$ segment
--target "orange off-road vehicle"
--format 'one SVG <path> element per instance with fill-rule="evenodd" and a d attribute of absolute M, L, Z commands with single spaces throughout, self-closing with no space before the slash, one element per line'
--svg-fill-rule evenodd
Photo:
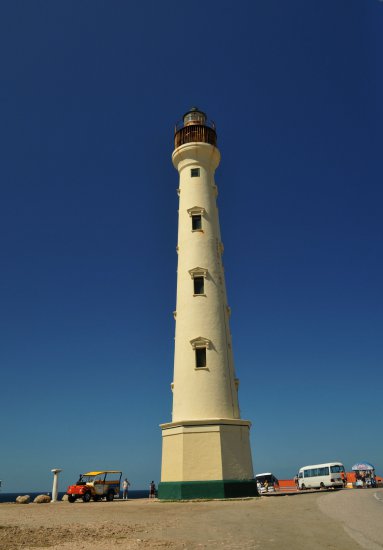
<path fill-rule="evenodd" d="M 112 501 L 115 496 L 119 496 L 122 471 L 93 471 L 85 474 L 81 474 L 76 484 L 69 486 L 66 493 L 68 496 L 68 501 L 74 503 L 77 499 L 81 499 L 85 502 L 89 502 L 92 498 L 95 502 L 104 498 L 108 501 Z"/>

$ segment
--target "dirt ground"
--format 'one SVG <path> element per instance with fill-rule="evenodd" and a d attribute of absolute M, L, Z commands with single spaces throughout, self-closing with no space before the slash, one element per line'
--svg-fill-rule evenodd
<path fill-rule="evenodd" d="M 383 500 L 375 499 L 372 491 L 344 491 L 339 492 L 303 494 L 284 496 L 264 497 L 246 500 L 166 503 L 148 499 L 111 502 L 71 503 L 65 502 L 21 505 L 13 504 L 0 504 L 0 550 L 48 549 L 52 550 L 167 549 L 246 549 L 315 550 L 319 549 L 354 550 L 362 548 L 383 549 L 383 531 L 374 531 L 374 523 L 383 517 Z M 367 532 L 356 528 L 355 515 L 360 519 L 367 509 L 367 515 L 376 518 L 369 523 Z M 379 497 L 383 499 L 383 489 Z"/>

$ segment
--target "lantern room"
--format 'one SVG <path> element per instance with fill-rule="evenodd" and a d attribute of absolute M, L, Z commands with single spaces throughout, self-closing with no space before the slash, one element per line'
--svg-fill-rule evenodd
<path fill-rule="evenodd" d="M 196 107 L 192 107 L 189 111 L 184 114 L 182 120 L 175 125 L 175 149 L 185 144 L 195 142 L 203 142 L 211 145 L 216 146 L 217 142 L 217 137 L 214 122 L 207 119 L 207 115 Z"/>

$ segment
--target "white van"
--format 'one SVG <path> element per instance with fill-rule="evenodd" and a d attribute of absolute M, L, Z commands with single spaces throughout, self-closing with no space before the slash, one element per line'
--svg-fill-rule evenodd
<path fill-rule="evenodd" d="M 279 482 L 277 478 L 273 474 L 269 472 L 270 473 L 263 473 L 255 475 L 255 480 L 257 481 L 257 485 L 260 493 L 274 492 L 279 489 Z"/>
<path fill-rule="evenodd" d="M 300 490 L 315 488 L 326 488 L 330 487 L 335 488 L 343 488 L 343 481 L 345 474 L 344 464 L 337 462 L 323 464 L 311 465 L 300 468 L 298 476 L 298 485 Z"/>

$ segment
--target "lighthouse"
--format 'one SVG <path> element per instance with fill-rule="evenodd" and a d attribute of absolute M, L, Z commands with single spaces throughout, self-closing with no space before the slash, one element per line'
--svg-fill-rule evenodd
<path fill-rule="evenodd" d="M 222 256 L 223 252 L 217 204 L 218 193 L 214 175 L 220 161 L 215 124 L 208 120 L 205 113 L 193 107 L 175 127 L 175 146 L 171 161 L 179 174 L 179 199 L 177 292 L 175 318 L 175 338 L 174 375 L 171 387 L 173 394 L 172 422 L 162 424 L 162 467 L 158 495 L 160 499 L 223 498 L 258 495 L 254 480 L 249 435 L 251 423 L 240 418 L 238 395 L 239 380 L 235 372 L 229 320 L 231 311 L 228 305 Z"/>

